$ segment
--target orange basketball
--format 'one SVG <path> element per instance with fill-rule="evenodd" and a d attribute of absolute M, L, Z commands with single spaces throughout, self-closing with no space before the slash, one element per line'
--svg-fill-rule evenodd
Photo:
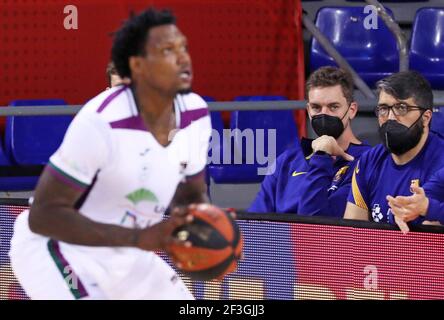
<path fill-rule="evenodd" d="M 243 246 L 242 236 L 239 228 L 233 219 L 230 214 L 213 205 L 207 204 L 199 204 L 196 209 L 190 211 L 194 218 L 191 223 L 180 227 L 174 231 L 174 236 L 183 241 L 190 241 L 193 247 L 187 248 L 182 246 L 172 245 L 169 249 L 169 253 L 173 261 L 182 265 L 180 271 L 194 280 L 204 280 L 221 279 L 227 274 L 236 270 L 237 266 L 237 261 L 240 259 Z"/>

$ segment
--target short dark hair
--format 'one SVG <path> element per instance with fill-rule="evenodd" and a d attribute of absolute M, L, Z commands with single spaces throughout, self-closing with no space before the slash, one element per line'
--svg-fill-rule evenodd
<path fill-rule="evenodd" d="M 154 27 L 170 24 L 175 24 L 176 20 L 170 10 L 158 10 L 152 7 L 151 7 L 137 15 L 130 17 L 115 34 L 111 52 L 112 60 L 114 63 L 120 77 L 131 77 L 131 71 L 129 65 L 129 58 L 132 56 L 141 56 L 146 54 L 145 47 L 149 34 L 149 30 Z"/>
<path fill-rule="evenodd" d="M 311 74 L 307 80 L 305 88 L 307 100 L 308 98 L 308 93 L 312 88 L 321 87 L 330 87 L 340 85 L 342 89 L 343 94 L 348 104 L 352 103 L 354 101 L 353 92 L 354 88 L 353 79 L 349 73 L 342 69 L 336 67 L 330 66 L 325 66 L 318 69 Z"/>
<path fill-rule="evenodd" d="M 416 104 L 421 107 L 429 109 L 433 109 L 433 92 L 430 83 L 417 71 L 409 70 L 411 71 L 404 71 L 393 74 L 377 82 L 377 88 L 378 96 L 381 90 L 400 100 L 405 100 L 411 98 L 413 98 Z"/>

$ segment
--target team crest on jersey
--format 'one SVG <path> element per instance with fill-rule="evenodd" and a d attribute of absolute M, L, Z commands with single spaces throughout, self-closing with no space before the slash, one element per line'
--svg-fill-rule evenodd
<path fill-rule="evenodd" d="M 340 181 L 345 174 L 349 168 L 349 166 L 344 166 L 342 167 L 337 171 L 333 180 L 334 183 L 336 183 Z"/>
<path fill-rule="evenodd" d="M 418 187 L 420 186 L 420 182 L 419 179 L 412 179 L 410 185 L 410 191 L 413 193 L 412 189 L 411 189 L 413 186 Z"/>
<path fill-rule="evenodd" d="M 155 203 L 159 202 L 159 201 L 156 195 L 151 191 L 144 188 L 141 188 L 134 191 L 127 195 L 126 194 L 126 198 L 132 202 L 135 205 L 143 201 L 151 202 L 155 202 Z"/>

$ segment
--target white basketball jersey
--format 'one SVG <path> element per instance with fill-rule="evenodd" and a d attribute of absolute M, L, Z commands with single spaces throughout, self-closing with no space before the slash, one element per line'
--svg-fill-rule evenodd
<path fill-rule="evenodd" d="M 160 145 L 144 124 L 135 104 L 131 89 L 125 85 L 110 90 L 106 91 L 88 102 L 75 118 L 69 128 L 61 146 L 50 159 L 50 170 L 61 179 L 72 186 L 85 191 L 86 195 L 79 205 L 79 210 L 82 214 L 95 221 L 120 225 L 128 227 L 144 227 L 159 222 L 170 203 L 179 183 L 189 177 L 200 173 L 205 169 L 211 126 L 207 105 L 201 97 L 193 93 L 177 96 L 174 104 L 177 129 L 170 134 L 170 144 L 165 147 Z"/>
<path fill-rule="evenodd" d="M 61 146 L 50 159 L 49 170 L 61 180 L 74 187 L 84 191 L 84 195 L 78 205 L 79 212 L 94 221 L 132 228 L 142 228 L 159 222 L 170 203 L 180 182 L 194 175 L 200 174 L 205 170 L 211 128 L 211 124 L 206 102 L 199 96 L 193 93 L 177 96 L 174 103 L 177 129 L 171 133 L 171 141 L 167 147 L 160 145 L 144 124 L 136 106 L 131 89 L 125 85 L 104 92 L 88 102 L 77 115 L 68 129 Z M 131 271 L 142 255 L 147 255 L 151 253 L 134 248 L 93 247 L 76 245 L 60 242 L 60 250 L 75 270 L 81 274 L 86 272 L 101 283 L 109 285 Z"/>

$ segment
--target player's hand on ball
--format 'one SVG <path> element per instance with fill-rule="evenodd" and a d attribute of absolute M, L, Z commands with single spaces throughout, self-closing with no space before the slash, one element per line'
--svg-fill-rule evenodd
<path fill-rule="evenodd" d="M 172 234 L 178 228 L 193 221 L 193 216 L 189 214 L 188 208 L 176 208 L 173 209 L 169 218 L 156 224 L 141 230 L 138 233 L 136 246 L 141 249 L 147 250 L 149 251 L 160 250 L 168 252 L 169 248 L 173 245 L 187 247 L 191 247 L 191 242 L 179 239 Z"/>

